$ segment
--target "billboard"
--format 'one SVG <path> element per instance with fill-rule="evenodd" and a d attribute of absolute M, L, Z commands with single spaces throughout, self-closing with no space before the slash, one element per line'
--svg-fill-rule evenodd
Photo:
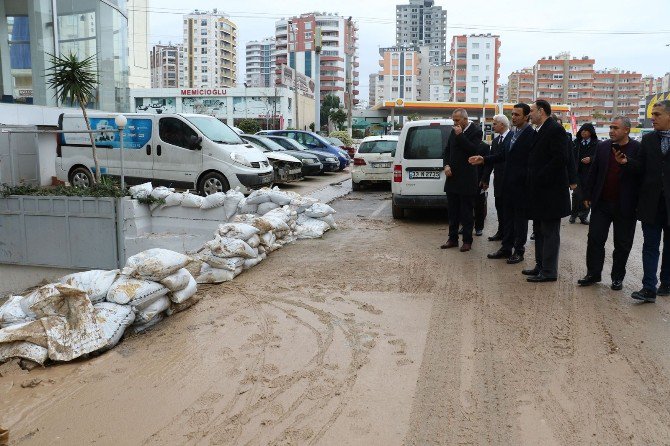
<path fill-rule="evenodd" d="M 643 125 L 645 127 L 651 127 L 651 115 L 652 109 L 655 104 L 660 101 L 666 100 L 670 100 L 670 91 L 664 92 L 652 95 L 646 96 L 646 100 L 645 113 Z"/>

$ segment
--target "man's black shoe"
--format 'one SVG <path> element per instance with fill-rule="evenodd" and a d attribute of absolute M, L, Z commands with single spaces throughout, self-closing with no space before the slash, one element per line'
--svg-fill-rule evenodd
<path fill-rule="evenodd" d="M 643 288 L 639 291 L 636 291 L 631 294 L 631 297 L 634 299 L 641 300 L 645 302 L 654 303 L 656 299 L 656 295 L 653 291 L 648 289 Z"/>
<path fill-rule="evenodd" d="M 521 262 L 525 259 L 524 258 L 523 254 L 518 253 L 514 253 L 507 259 L 506 263 L 509 264 L 516 264 Z"/>
<path fill-rule="evenodd" d="M 522 270 L 522 274 L 524 275 L 531 276 L 536 276 L 540 273 L 541 269 L 536 266 L 535 268 L 530 269 L 526 269 Z"/>
<path fill-rule="evenodd" d="M 622 290 L 623 284 L 622 285 L 622 280 L 612 280 L 611 289 L 617 291 Z"/>
<path fill-rule="evenodd" d="M 580 218 L 581 224 L 585 225 L 589 225 L 589 221 L 588 218 Z"/>
<path fill-rule="evenodd" d="M 488 240 L 491 241 L 501 241 L 503 238 L 501 234 L 499 233 L 497 233 L 492 236 L 488 237 Z"/>
<path fill-rule="evenodd" d="M 505 259 L 509 257 L 510 257 L 511 253 L 510 251 L 505 251 L 501 249 L 497 251 L 489 254 L 486 256 L 490 259 Z"/>
<path fill-rule="evenodd" d="M 554 282 L 558 279 L 554 277 L 550 277 L 544 276 L 541 272 L 540 274 L 526 278 L 528 282 L 536 283 L 549 282 Z"/>
<path fill-rule="evenodd" d="M 483 234 L 483 230 L 475 230 L 475 235 L 478 236 L 482 236 Z"/>
<path fill-rule="evenodd" d="M 574 224 L 576 222 L 576 218 L 575 216 L 571 216 L 569 219 L 569 223 L 572 224 Z"/>
<path fill-rule="evenodd" d="M 601 277 L 588 274 L 586 276 L 581 279 L 578 280 L 578 284 L 581 286 L 589 286 L 601 281 Z"/>
<path fill-rule="evenodd" d="M 666 296 L 670 295 L 670 284 L 665 283 L 661 283 L 656 293 L 657 296 Z"/>

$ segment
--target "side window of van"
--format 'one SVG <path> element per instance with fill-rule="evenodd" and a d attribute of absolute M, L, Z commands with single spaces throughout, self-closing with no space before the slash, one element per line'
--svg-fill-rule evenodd
<path fill-rule="evenodd" d="M 176 118 L 167 117 L 159 119 L 159 136 L 162 141 L 169 144 L 188 149 L 188 143 L 192 136 L 197 136 L 194 130 L 187 124 Z"/>
<path fill-rule="evenodd" d="M 404 159 L 442 159 L 450 129 L 448 126 L 427 126 L 425 127 L 413 127 L 409 129 L 406 139 L 404 150 Z"/>
<path fill-rule="evenodd" d="M 303 133 L 298 134 L 301 136 L 304 142 L 303 144 L 309 145 L 310 146 L 319 148 L 323 146 L 322 145 L 319 140 L 318 140 L 313 136 L 309 134 Z"/>

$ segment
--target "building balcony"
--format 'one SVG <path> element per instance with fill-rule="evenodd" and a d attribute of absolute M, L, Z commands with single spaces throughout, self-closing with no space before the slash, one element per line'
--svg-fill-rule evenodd
<path fill-rule="evenodd" d="M 331 76 L 327 76 L 321 75 L 320 78 L 321 82 L 343 82 L 345 81 L 344 77 Z"/>
<path fill-rule="evenodd" d="M 320 88 L 321 91 L 344 91 L 344 87 L 334 86 L 323 86 L 323 84 Z"/>

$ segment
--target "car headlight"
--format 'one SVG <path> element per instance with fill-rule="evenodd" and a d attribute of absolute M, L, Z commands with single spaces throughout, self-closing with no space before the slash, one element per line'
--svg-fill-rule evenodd
<path fill-rule="evenodd" d="M 302 160 L 302 164 L 306 164 L 305 165 L 309 164 L 313 164 L 314 162 L 314 160 L 313 159 L 305 158 L 303 159 Z"/>
<path fill-rule="evenodd" d="M 230 155 L 231 159 L 235 162 L 248 167 L 252 167 L 252 165 L 251 164 L 243 154 L 236 152 L 231 152 Z"/>
<path fill-rule="evenodd" d="M 337 159 L 333 157 L 328 157 L 327 156 L 326 161 L 331 162 L 337 162 Z"/>

